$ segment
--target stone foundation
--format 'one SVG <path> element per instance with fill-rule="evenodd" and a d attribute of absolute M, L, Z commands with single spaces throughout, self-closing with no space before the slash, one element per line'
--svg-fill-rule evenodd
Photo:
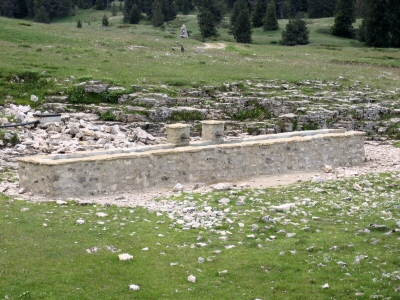
<path fill-rule="evenodd" d="M 154 187 L 173 187 L 176 183 L 203 182 L 207 183 L 241 179 L 246 179 L 251 176 L 297 171 L 304 171 L 320 169 L 327 164 L 337 167 L 347 164 L 359 164 L 364 162 L 364 132 L 337 130 L 319 130 L 259 136 L 233 140 L 221 139 L 220 124 L 215 124 L 214 129 L 210 129 L 210 139 L 192 143 L 188 146 L 178 146 L 180 141 L 186 142 L 185 133 L 174 134 L 176 142 L 162 145 L 147 146 L 128 149 L 119 149 L 53 155 L 27 157 L 19 159 L 19 169 L 20 187 L 37 194 L 43 194 L 53 197 L 69 197 L 141 190 Z M 174 126 L 179 130 L 183 130 L 181 126 Z"/>

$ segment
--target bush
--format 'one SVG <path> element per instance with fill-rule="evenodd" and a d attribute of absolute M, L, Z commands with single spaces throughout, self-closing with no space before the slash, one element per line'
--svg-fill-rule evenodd
<path fill-rule="evenodd" d="M 82 24 L 81 20 L 78 20 L 77 23 L 77 28 L 82 28 Z"/>
<path fill-rule="evenodd" d="M 109 22 L 108 17 L 104 14 L 103 18 L 102 19 L 102 26 L 109 26 Z"/>
<path fill-rule="evenodd" d="M 305 45 L 309 43 L 309 31 L 304 20 L 300 19 L 291 19 L 293 20 L 289 20 L 288 24 L 287 24 L 285 29 L 282 33 L 282 39 L 281 43 L 284 45 L 290 46 L 301 45 Z"/>
<path fill-rule="evenodd" d="M 105 121 L 115 121 L 116 119 L 116 115 L 111 111 L 108 111 L 104 112 L 101 116 L 101 118 Z"/>

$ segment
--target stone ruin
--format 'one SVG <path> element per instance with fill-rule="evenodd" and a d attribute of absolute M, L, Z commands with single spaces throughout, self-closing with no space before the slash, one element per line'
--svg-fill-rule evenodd
<path fill-rule="evenodd" d="M 202 140 L 190 142 L 190 125 L 181 123 L 166 125 L 167 137 L 167 144 L 141 146 L 134 148 L 107 149 L 67 154 L 40 155 L 19 158 L 19 171 L 20 187 L 30 192 L 47 196 L 68 198 L 75 196 L 107 194 L 141 190 L 157 187 L 171 187 L 178 183 L 210 183 L 225 180 L 237 180 L 260 175 L 297 171 L 307 171 L 319 169 L 326 165 L 331 165 L 335 167 L 364 162 L 365 157 L 364 146 L 365 132 L 347 131 L 343 129 L 327 129 L 254 136 L 250 137 L 228 139 L 224 137 L 224 121 L 202 121 Z"/>

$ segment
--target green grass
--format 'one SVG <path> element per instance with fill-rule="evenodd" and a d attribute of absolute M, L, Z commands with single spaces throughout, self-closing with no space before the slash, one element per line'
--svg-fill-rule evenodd
<path fill-rule="evenodd" d="M 305 183 L 278 189 L 250 190 L 204 194 L 185 194 L 172 198 L 177 201 L 189 201 L 198 207 L 211 206 L 214 211 L 226 210 L 231 223 L 224 217 L 213 231 L 204 228 L 185 230 L 165 213 L 159 214 L 140 208 L 103 207 L 99 205 L 80 206 L 72 201 L 65 207 L 54 202 L 36 203 L 16 200 L 12 202 L 2 195 L 0 201 L 0 298 L 16 299 L 28 291 L 32 299 L 253 299 L 369 299 L 375 295 L 381 295 L 385 299 L 397 299 L 400 288 L 400 260 L 398 244 L 400 233 L 387 234 L 400 219 L 400 192 L 398 184 L 399 174 L 383 174 L 374 176 L 363 177 L 357 180 L 363 191 L 353 189 L 354 180 L 344 180 L 320 184 Z M 269 211 L 269 206 L 289 203 L 297 202 L 297 208 L 287 213 Z M 128 253 L 134 256 L 133 261 L 119 262 L 117 254 Z M 264 223 L 260 219 L 268 213 L 276 222 Z M 186 278 L 193 273 L 197 278 L 197 284 L 188 283 Z M 140 291 L 129 291 L 129 284 L 140 284 Z M 387 225 L 387 229 L 382 230 L 371 228 L 370 224 Z M 246 206 L 236 206 L 240 196 L 245 196 Z M 229 198 L 231 202 L 226 205 L 219 204 L 220 198 Z M 104 212 L 109 215 L 104 218 L 97 217 L 96 212 Z M 75 222 L 81 217 L 87 222 L 80 226 Z M 93 247 L 100 247 L 97 253 L 86 253 Z M 206 258 L 204 263 L 197 262 L 200 256 Z M 330 285 L 330 289 L 321 289 L 326 282 Z M 296 233 L 295 237 L 287 237 L 287 233 Z M 225 249 L 226 245 L 236 245 L 231 249 Z M 196 243 L 206 243 L 200 248 Z M 120 249 L 114 254 L 110 249 Z M 359 256 L 366 257 L 357 262 Z M 359 291 L 363 296 L 355 296 Z M 347 263 L 345 267 L 338 262 Z"/>
<path fill-rule="evenodd" d="M 226 49 L 217 49 L 201 50 L 204 44 L 197 39 L 199 32 L 195 15 L 178 16 L 176 20 L 165 24 L 164 28 L 155 28 L 143 21 L 137 25 L 123 25 L 121 13 L 111 20 L 112 26 L 101 27 L 101 18 L 104 12 L 77 9 L 76 16 L 56 21 L 49 25 L 30 22 L 4 18 L 0 18 L 0 42 L 2 50 L 2 58 L 0 62 L 0 96 L 12 95 L 19 101 L 29 101 L 30 94 L 35 93 L 41 96 L 62 92 L 68 83 L 64 81 L 72 76 L 76 78 L 87 77 L 129 87 L 133 84 L 170 84 L 177 87 L 186 86 L 218 85 L 227 82 L 262 79 L 280 79 L 293 82 L 316 79 L 323 80 L 336 80 L 340 76 L 346 78 L 350 84 L 357 80 L 369 85 L 386 89 L 395 89 L 399 80 L 400 54 L 399 49 L 377 49 L 362 47 L 357 41 L 334 37 L 326 33 L 328 28 L 333 24 L 333 19 L 308 20 L 310 32 L 310 45 L 299 47 L 287 47 L 271 43 L 279 40 L 286 21 L 280 20 L 280 29 L 275 32 L 265 32 L 261 29 L 254 29 L 252 45 L 237 44 L 227 32 L 227 17 L 219 30 L 220 36 L 216 41 L 226 43 Z M 9 78 L 27 71 L 40 75 L 33 89 L 20 82 L 11 82 Z M 186 24 L 193 38 L 183 40 L 178 38 L 181 24 Z M 188 52 L 172 51 L 172 47 L 177 47 L 180 41 Z M 84 26 L 80 29 L 75 27 L 78 19 L 82 20 Z"/>

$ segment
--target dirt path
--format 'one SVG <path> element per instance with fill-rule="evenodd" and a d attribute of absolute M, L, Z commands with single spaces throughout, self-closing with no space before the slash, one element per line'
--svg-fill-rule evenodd
<path fill-rule="evenodd" d="M 204 46 L 202 47 L 197 47 L 200 49 L 223 49 L 227 46 L 223 43 L 204 43 Z"/>

